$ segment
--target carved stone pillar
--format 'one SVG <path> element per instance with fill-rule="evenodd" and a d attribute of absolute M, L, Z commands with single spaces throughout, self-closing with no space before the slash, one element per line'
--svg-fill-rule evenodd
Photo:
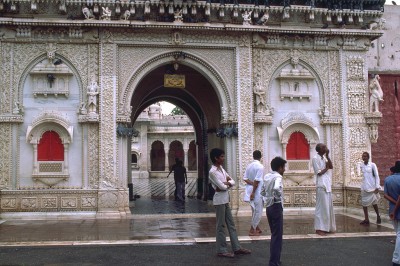
<path fill-rule="evenodd" d="M 169 149 L 165 149 L 165 171 L 169 171 L 168 172 L 170 171 L 169 166 Z"/>
<path fill-rule="evenodd" d="M 239 183 L 238 177 L 243 176 L 245 171 L 247 162 L 252 161 L 252 155 L 254 142 L 253 113 L 253 107 L 252 72 L 252 58 L 251 39 L 250 35 L 242 35 L 239 40 L 239 46 L 237 50 L 238 63 L 237 72 L 238 81 L 237 85 L 237 110 L 238 132 L 238 147 L 240 147 L 240 155 L 238 154 L 239 150 L 236 150 L 238 166 L 237 167 L 236 179 L 235 181 Z M 239 207 L 239 186 L 236 186 L 233 192 L 234 197 L 232 201 L 232 208 L 237 211 Z"/>
<path fill-rule="evenodd" d="M 188 168 L 188 149 L 184 149 L 184 166 L 187 170 Z"/>
<path fill-rule="evenodd" d="M 101 117 L 99 126 L 100 128 L 100 174 L 99 183 L 98 206 L 98 216 L 108 215 L 107 216 L 113 215 L 117 216 L 122 214 L 120 206 L 125 207 L 123 190 L 118 181 L 118 163 L 117 159 L 118 149 L 116 125 L 117 109 L 117 79 L 116 75 L 115 62 L 116 45 L 108 42 L 102 42 L 100 46 L 100 117 Z M 128 205 L 128 197 L 126 199 Z"/>

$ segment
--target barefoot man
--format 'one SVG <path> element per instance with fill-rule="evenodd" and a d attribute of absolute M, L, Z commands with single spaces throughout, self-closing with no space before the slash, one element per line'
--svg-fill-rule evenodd
<path fill-rule="evenodd" d="M 317 154 L 313 157 L 312 162 L 313 167 L 316 180 L 316 197 L 315 220 L 315 230 L 318 235 L 325 236 L 328 232 L 332 232 L 332 233 L 336 231 L 336 227 L 334 211 L 333 207 L 332 192 L 331 188 L 332 180 L 331 178 L 333 166 L 331 161 L 329 157 L 329 150 L 325 144 L 319 142 L 316 146 Z"/>

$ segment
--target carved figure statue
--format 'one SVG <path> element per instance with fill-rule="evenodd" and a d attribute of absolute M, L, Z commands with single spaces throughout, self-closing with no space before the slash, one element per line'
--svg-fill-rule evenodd
<path fill-rule="evenodd" d="M 86 103 L 82 102 L 81 103 L 79 110 L 79 114 L 84 115 L 86 115 L 87 114 Z"/>
<path fill-rule="evenodd" d="M 382 18 L 379 18 L 378 21 L 375 21 L 370 24 L 369 27 L 370 30 L 384 30 L 385 28 L 386 19 Z"/>
<path fill-rule="evenodd" d="M 370 112 L 379 112 L 379 102 L 382 101 L 383 101 L 383 92 L 380 85 L 380 79 L 379 75 L 375 75 L 375 76 L 371 81 L 370 85 L 369 86 L 371 96 L 370 97 Z"/>
<path fill-rule="evenodd" d="M 127 20 L 128 20 L 131 14 L 130 10 L 126 10 L 122 16 L 122 19 Z"/>
<path fill-rule="evenodd" d="M 20 108 L 20 103 L 18 102 L 14 102 L 14 107 L 12 113 L 15 114 L 21 114 L 22 110 L 21 106 Z"/>
<path fill-rule="evenodd" d="M 182 10 L 180 9 L 179 9 L 175 11 L 174 14 L 174 20 L 175 18 L 174 22 L 182 22 L 183 20 Z"/>
<path fill-rule="evenodd" d="M 254 87 L 253 86 L 253 91 L 255 95 L 255 99 L 256 111 L 257 113 L 261 113 L 265 112 L 265 92 L 262 87 L 260 81 L 256 81 Z"/>
<path fill-rule="evenodd" d="M 110 9 L 107 7 L 103 8 L 105 7 L 102 7 L 103 13 L 100 18 L 103 20 L 111 20 L 111 13 L 112 13 Z"/>
<path fill-rule="evenodd" d="M 98 91 L 99 87 L 97 83 L 93 78 L 89 86 L 88 87 L 88 93 L 87 91 L 88 99 L 87 110 L 89 115 L 92 114 L 96 114 L 97 112 L 97 96 L 99 93 Z"/>
<path fill-rule="evenodd" d="M 370 129 L 369 136 L 370 134 L 370 139 L 372 143 L 376 143 L 378 138 L 378 126 L 376 125 L 372 125 L 368 128 Z"/>
<path fill-rule="evenodd" d="M 252 11 L 250 11 L 250 12 L 246 10 L 242 15 L 243 21 L 243 25 L 249 25 L 253 24 L 251 22 L 251 17 Z"/>
<path fill-rule="evenodd" d="M 84 14 L 85 19 L 92 19 L 94 18 L 93 11 L 91 10 L 87 7 L 83 7 L 82 10 L 83 16 Z"/>

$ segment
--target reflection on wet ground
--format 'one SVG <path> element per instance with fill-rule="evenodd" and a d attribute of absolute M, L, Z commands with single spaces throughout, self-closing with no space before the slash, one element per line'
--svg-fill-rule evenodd
<path fill-rule="evenodd" d="M 118 241 L 128 241 L 122 243 L 148 243 L 153 244 L 157 243 L 208 242 L 215 241 L 215 224 L 214 207 L 207 202 L 196 198 L 196 192 L 197 183 L 196 179 L 190 179 L 186 188 L 186 202 L 173 201 L 174 183 L 172 179 L 150 179 L 134 180 L 134 194 L 141 196 L 130 204 L 132 215 L 119 219 L 98 219 L 73 216 L 68 219 L 63 219 L 55 217 L 51 220 L 51 216 L 46 220 L 0 220 L 0 245 L 28 245 L 35 245 L 46 243 L 50 245 L 57 245 L 61 244 L 70 245 L 83 242 L 87 244 L 112 243 Z M 359 224 L 363 217 L 349 214 L 344 211 L 340 211 L 336 214 L 337 232 L 327 237 L 383 236 L 394 235 L 392 227 L 388 222 L 381 225 L 372 223 L 368 226 L 363 226 Z M 314 216 L 310 214 L 295 214 L 296 212 L 284 211 L 284 238 L 318 238 L 314 231 Z M 243 240 L 257 240 L 267 239 L 270 235 L 268 223 L 264 212 L 260 225 L 263 232 L 261 237 L 248 237 L 251 216 L 235 216 L 234 219 L 239 237 Z"/>
<path fill-rule="evenodd" d="M 133 188 L 133 194 L 142 197 L 156 197 L 157 199 L 173 197 L 174 193 L 175 187 L 174 179 L 170 177 L 171 178 L 151 178 L 141 179 L 137 178 L 132 180 Z M 185 187 L 185 192 L 186 196 L 191 197 L 195 197 L 197 194 L 197 178 L 188 178 L 188 182 Z"/>
<path fill-rule="evenodd" d="M 0 225 L 0 243 L 9 242 L 71 241 L 95 241 L 138 240 L 154 240 L 160 243 L 164 240 L 169 239 L 173 239 L 178 240 L 182 239 L 211 238 L 215 239 L 215 217 L 189 218 L 176 218 L 172 216 L 159 215 L 159 217 L 141 215 L 137 217 L 116 220 L 112 219 L 55 220 L 24 220 L 6 221 Z M 363 226 L 359 225 L 360 219 L 353 218 L 342 214 L 336 214 L 337 230 L 336 236 L 342 233 L 360 233 L 366 235 L 370 233 L 375 235 L 380 234 L 385 235 L 392 234 L 393 229 L 387 226 L 372 224 L 369 226 Z M 288 236 L 293 235 L 301 235 L 306 236 L 310 234 L 314 234 L 314 220 L 312 215 L 304 216 L 295 215 L 297 216 L 284 215 L 284 235 Z M 250 225 L 251 217 L 245 217 L 239 216 L 234 218 L 239 236 L 247 236 Z M 264 215 L 261 222 L 262 236 L 269 236 L 270 234 L 266 217 Z"/>
<path fill-rule="evenodd" d="M 131 207 L 132 214 L 172 214 L 195 213 L 209 213 L 214 212 L 214 207 L 207 203 L 207 201 L 187 196 L 185 202 L 177 201 L 174 200 L 174 197 L 164 198 L 166 197 L 142 197 L 135 200 L 134 205 L 136 207 Z"/>

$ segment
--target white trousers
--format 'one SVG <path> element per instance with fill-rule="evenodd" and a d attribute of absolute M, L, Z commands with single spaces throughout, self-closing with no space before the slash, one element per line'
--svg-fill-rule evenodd
<path fill-rule="evenodd" d="M 257 229 L 256 228 L 259 224 L 261 220 L 263 211 L 263 201 L 261 197 L 260 198 L 249 202 L 252 210 L 252 218 L 251 225 L 253 229 Z"/>
<path fill-rule="evenodd" d="M 319 230 L 327 232 L 336 232 L 336 227 L 335 216 L 333 207 L 332 194 L 331 192 L 326 192 L 325 188 L 317 188 L 316 196 L 315 219 L 315 230 Z"/>
<path fill-rule="evenodd" d="M 398 220 L 394 220 L 393 223 L 394 229 L 396 234 L 396 238 L 395 249 L 393 253 L 393 257 L 392 262 L 398 264 L 400 264 L 400 221 Z"/>

